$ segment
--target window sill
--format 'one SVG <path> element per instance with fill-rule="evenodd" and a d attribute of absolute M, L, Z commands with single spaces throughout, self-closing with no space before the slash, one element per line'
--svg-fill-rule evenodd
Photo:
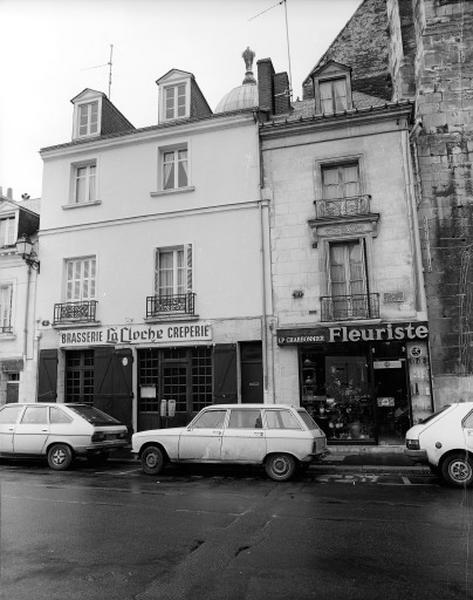
<path fill-rule="evenodd" d="M 195 190 L 195 186 L 189 186 L 185 187 L 175 188 L 150 192 L 150 196 L 153 197 L 157 197 L 165 195 L 170 195 L 180 193 L 184 193 L 191 192 Z"/>
<path fill-rule="evenodd" d="M 78 208 L 85 207 L 100 205 L 102 201 L 98 200 L 97 201 L 85 203 L 72 203 L 64 205 L 61 207 L 65 210 L 74 209 Z"/>
<path fill-rule="evenodd" d="M 0 331 L 0 338 L 2 341 L 5 340 L 15 340 L 17 336 L 16 335 L 16 334 L 11 332 L 5 333 L 1 333 Z"/>
<path fill-rule="evenodd" d="M 90 321 L 72 320 L 72 319 L 68 321 L 64 320 L 59 322 L 54 322 L 51 324 L 54 329 L 61 329 L 82 328 L 88 328 L 97 327 L 101 325 L 101 321 Z"/>

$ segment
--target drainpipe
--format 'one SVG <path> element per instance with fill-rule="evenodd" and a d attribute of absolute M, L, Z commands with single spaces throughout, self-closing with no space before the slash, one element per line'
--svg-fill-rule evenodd
<path fill-rule="evenodd" d="M 263 364 L 264 394 L 266 395 L 268 388 L 268 350 L 267 327 L 266 293 L 266 255 L 265 250 L 264 227 L 263 200 L 258 200 L 260 223 L 260 239 L 261 245 L 260 249 L 261 257 L 262 294 L 262 342 Z"/>
<path fill-rule="evenodd" d="M 31 275 L 32 267 L 28 263 L 27 268 L 27 273 L 26 296 L 25 306 L 24 325 L 24 329 L 23 352 L 25 362 L 27 358 L 28 334 L 28 319 L 30 299 L 30 291 Z"/>

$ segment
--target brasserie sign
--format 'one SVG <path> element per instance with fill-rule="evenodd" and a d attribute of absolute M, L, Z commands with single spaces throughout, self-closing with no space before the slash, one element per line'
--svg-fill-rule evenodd
<path fill-rule="evenodd" d="M 426 322 L 411 322 L 407 323 L 384 323 L 374 326 L 338 326 L 299 329 L 277 329 L 277 342 L 279 346 L 305 344 L 315 344 L 345 342 L 405 341 L 414 340 L 422 340 L 428 338 L 428 327 Z"/>
<path fill-rule="evenodd" d="M 166 344 L 182 342 L 212 341 L 212 326 L 208 323 L 194 323 L 190 324 L 171 323 L 164 325 L 123 325 L 86 329 L 72 329 L 59 332 L 59 346 L 76 346 L 110 344 L 123 344 L 127 345 L 140 344 Z"/>

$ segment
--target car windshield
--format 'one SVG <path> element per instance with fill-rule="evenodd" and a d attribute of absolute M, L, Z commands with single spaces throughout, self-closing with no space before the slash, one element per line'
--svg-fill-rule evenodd
<path fill-rule="evenodd" d="M 420 421 L 420 424 L 424 424 L 427 423 L 436 417 L 450 407 L 450 405 L 445 405 L 444 407 L 425 418 Z"/>
<path fill-rule="evenodd" d="M 90 423 L 97 426 L 116 425 L 121 425 L 120 421 L 116 419 L 94 407 L 86 405 L 74 405 L 76 406 L 69 405 L 69 408 L 78 414 L 85 419 Z"/>
<path fill-rule="evenodd" d="M 307 427 L 311 430 L 315 430 L 319 428 L 317 425 L 310 415 L 308 414 L 306 410 L 302 409 L 298 409 L 298 413 L 304 422 Z"/>

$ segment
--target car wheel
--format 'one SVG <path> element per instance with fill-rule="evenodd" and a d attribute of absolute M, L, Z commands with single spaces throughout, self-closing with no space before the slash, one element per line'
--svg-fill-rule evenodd
<path fill-rule="evenodd" d="M 159 447 L 155 446 L 148 446 L 143 452 L 141 456 L 141 462 L 143 471 L 147 474 L 151 475 L 155 475 L 159 474 L 162 470 L 164 466 L 164 456 L 163 452 Z"/>
<path fill-rule="evenodd" d="M 448 456 L 442 461 L 441 472 L 443 478 L 448 484 L 464 487 L 471 485 L 473 482 L 473 462 L 467 453 L 456 453 Z"/>
<path fill-rule="evenodd" d="M 73 458 L 72 450 L 67 444 L 55 444 L 48 450 L 47 457 L 49 467 L 54 470 L 65 470 L 69 468 L 72 462 Z"/>
<path fill-rule="evenodd" d="M 296 468 L 296 461 L 291 455 L 285 454 L 273 454 L 268 457 L 265 463 L 265 469 L 268 476 L 275 481 L 288 481 L 293 475 Z"/>

